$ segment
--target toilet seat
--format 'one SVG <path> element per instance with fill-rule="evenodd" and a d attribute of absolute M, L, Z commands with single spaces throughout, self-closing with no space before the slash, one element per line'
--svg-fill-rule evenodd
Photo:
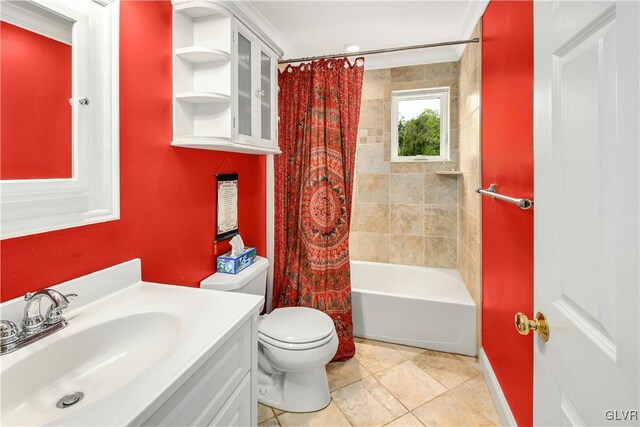
<path fill-rule="evenodd" d="M 281 349 L 290 350 L 305 350 L 317 348 L 322 346 L 326 344 L 332 340 L 334 333 L 329 333 L 325 338 L 315 341 L 304 343 L 292 343 L 280 341 L 272 338 L 259 332 L 258 337 L 259 342 L 273 346 Z"/>
<path fill-rule="evenodd" d="M 262 318 L 258 326 L 258 337 L 261 342 L 283 349 L 300 350 L 320 347 L 330 341 L 335 332 L 334 322 L 328 315 L 318 310 L 304 307 L 289 307 L 277 309 Z"/>

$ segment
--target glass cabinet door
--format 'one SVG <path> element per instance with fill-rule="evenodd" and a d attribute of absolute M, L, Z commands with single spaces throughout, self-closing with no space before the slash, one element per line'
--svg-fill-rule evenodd
<path fill-rule="evenodd" d="M 252 78 L 253 44 L 254 42 L 247 33 L 243 34 L 239 27 L 237 34 L 237 63 L 238 107 L 237 128 L 239 134 L 250 137 L 254 135 L 253 130 L 253 83 Z"/>
<path fill-rule="evenodd" d="M 268 141 L 272 141 L 272 114 L 273 104 L 272 100 L 274 95 L 272 92 L 272 73 L 273 61 L 272 57 L 261 49 L 260 56 L 260 67 L 261 71 L 260 76 L 261 88 L 260 92 L 261 132 L 261 138 Z"/>

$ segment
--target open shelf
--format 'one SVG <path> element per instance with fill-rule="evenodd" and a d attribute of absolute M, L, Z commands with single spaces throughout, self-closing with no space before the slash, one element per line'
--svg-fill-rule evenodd
<path fill-rule="evenodd" d="M 176 136 L 171 145 L 176 147 L 200 149 L 204 149 L 218 151 L 236 152 L 250 154 L 280 154 L 281 150 L 271 148 L 240 144 L 231 142 L 230 138 L 225 138 L 201 136 Z"/>
<path fill-rule="evenodd" d="M 186 47 L 175 49 L 175 54 L 181 58 L 192 63 L 202 63 L 213 62 L 230 61 L 230 53 L 221 50 L 199 46 L 192 46 L 190 47 Z"/>
<path fill-rule="evenodd" d="M 442 171 L 436 171 L 435 174 L 439 175 L 458 176 L 463 174 L 463 172 L 461 171 L 450 171 L 444 170 Z"/>
<path fill-rule="evenodd" d="M 190 2 L 183 4 L 174 6 L 175 11 L 189 16 L 193 18 L 201 18 L 201 17 L 217 15 L 228 16 L 229 14 L 222 9 L 210 3 L 204 2 Z"/>
<path fill-rule="evenodd" d="M 182 92 L 176 92 L 174 97 L 178 100 L 187 102 L 195 104 L 212 103 L 217 103 L 230 104 L 230 96 L 228 95 L 212 92 L 205 92 L 187 91 Z"/>

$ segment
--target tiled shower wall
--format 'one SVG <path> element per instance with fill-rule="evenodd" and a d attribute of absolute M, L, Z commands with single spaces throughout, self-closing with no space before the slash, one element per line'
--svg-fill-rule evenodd
<path fill-rule="evenodd" d="M 481 241 L 481 198 L 475 191 L 481 184 L 481 44 L 468 44 L 460 60 L 460 165 L 463 173 L 460 184 L 458 212 L 459 218 L 459 243 L 458 268 L 465 283 L 477 307 L 481 307 L 481 294 L 482 290 L 481 263 L 482 246 Z M 478 347 L 480 344 L 481 332 L 481 310 L 478 310 Z M 479 23 L 471 37 L 481 38 L 481 28 Z"/>
<path fill-rule="evenodd" d="M 436 171 L 457 168 L 459 152 L 458 137 L 458 81 L 460 73 L 459 62 L 452 62 L 365 71 L 363 86 L 355 174 L 353 208 L 350 242 L 351 259 L 410 265 L 455 268 L 458 264 L 458 177 L 437 175 Z M 390 162 L 391 92 L 395 90 L 417 89 L 450 86 L 451 162 Z"/>

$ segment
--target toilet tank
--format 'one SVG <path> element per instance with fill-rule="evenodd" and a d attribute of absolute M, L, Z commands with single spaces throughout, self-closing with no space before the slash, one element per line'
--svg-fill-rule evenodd
<path fill-rule="evenodd" d="M 236 274 L 216 273 L 201 281 L 200 288 L 224 291 L 228 291 L 265 296 L 269 261 L 265 258 L 257 256 L 253 264 Z"/>

